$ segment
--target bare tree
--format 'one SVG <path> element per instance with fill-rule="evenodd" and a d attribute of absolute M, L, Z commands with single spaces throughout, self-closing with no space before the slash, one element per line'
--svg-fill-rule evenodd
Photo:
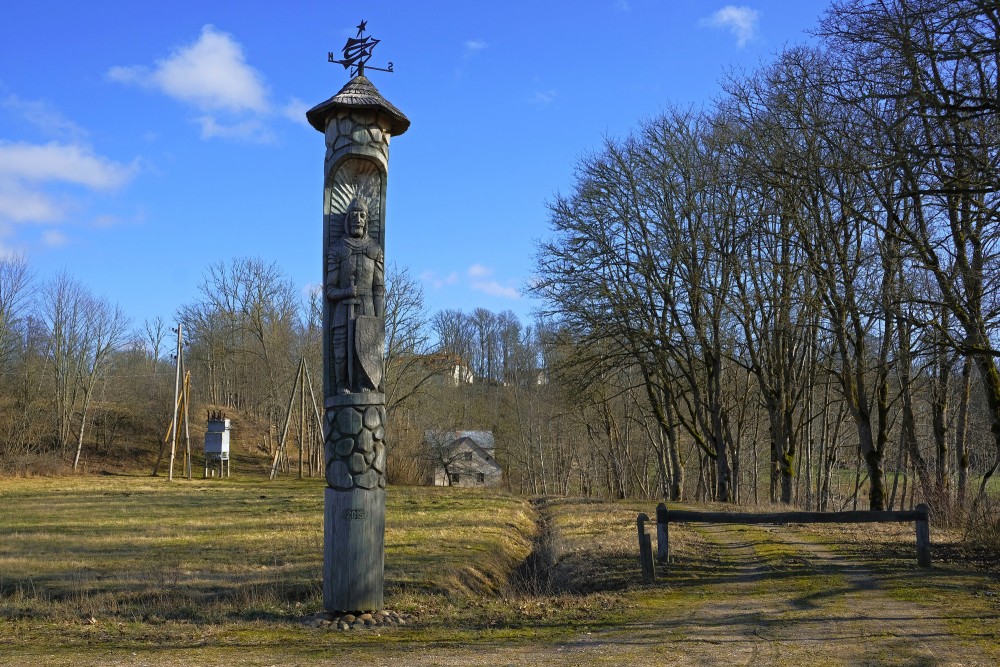
<path fill-rule="evenodd" d="M 753 116 L 739 117 L 739 110 L 733 109 L 719 117 L 724 129 L 719 138 L 726 140 L 731 156 L 727 176 L 740 184 L 731 194 L 739 228 L 736 254 L 743 259 L 742 268 L 734 273 L 735 292 L 727 304 L 740 330 L 734 361 L 745 368 L 755 379 L 768 420 L 771 448 L 771 500 L 791 504 L 800 433 L 808 416 L 803 404 L 809 388 L 809 374 L 817 320 L 812 278 L 807 268 L 806 256 L 797 236 L 786 189 L 772 179 L 774 172 L 757 164 L 758 156 L 769 151 L 761 145 L 768 139 L 755 133 Z M 737 99 L 746 97 L 735 85 L 732 93 Z"/>
<path fill-rule="evenodd" d="M 885 191 L 885 197 L 903 200 L 904 206 L 885 206 L 889 210 L 902 212 L 889 218 L 888 232 L 894 234 L 935 282 L 939 303 L 957 323 L 955 328 L 938 326 L 938 334 L 971 359 L 978 370 L 983 393 L 993 421 L 992 432 L 996 450 L 994 462 L 984 477 L 980 491 L 1000 465 L 1000 370 L 993 338 L 1000 320 L 1000 294 L 996 288 L 1000 267 L 1000 152 L 997 51 L 1000 46 L 1000 10 L 989 0 L 853 0 L 836 4 L 819 30 L 843 56 L 840 101 L 863 113 L 873 136 L 883 137 L 882 171 L 891 173 L 896 187 Z"/>
<path fill-rule="evenodd" d="M 66 455 L 69 444 L 73 413 L 77 400 L 77 379 L 84 352 L 84 338 L 83 325 L 87 296 L 83 287 L 63 271 L 42 287 L 41 314 L 47 326 L 48 340 L 48 357 L 53 381 L 55 416 L 55 437 L 62 454 Z"/>
<path fill-rule="evenodd" d="M 74 470 L 79 465 L 89 410 L 96 382 L 107 372 L 114 354 L 125 341 L 128 328 L 128 320 L 119 308 L 90 294 L 81 284 L 64 272 L 45 284 L 42 290 L 42 313 L 48 328 L 48 357 L 52 372 L 56 414 L 56 437 L 63 454 L 68 447 L 74 414 L 79 411 L 79 424 L 76 431 L 76 444 L 73 464 Z"/>
<path fill-rule="evenodd" d="M 104 300 L 90 296 L 85 298 L 85 310 L 83 326 L 83 340 L 82 355 L 78 363 L 76 382 L 82 394 L 80 413 L 80 421 L 73 465 L 74 470 L 79 467 L 88 415 L 96 383 L 107 373 L 113 362 L 115 354 L 126 341 L 129 328 L 129 321 L 119 307 Z"/>
<path fill-rule="evenodd" d="M 209 267 L 199 288 L 202 296 L 196 303 L 182 307 L 177 315 L 191 338 L 193 375 L 201 371 L 210 381 L 210 397 L 213 402 L 243 409 L 278 423 L 285 410 L 279 397 L 279 387 L 290 386 L 298 360 L 293 352 L 300 305 L 296 289 L 275 263 L 268 263 L 256 258 L 237 258 L 227 264 L 220 262 Z"/>
<path fill-rule="evenodd" d="M 471 321 L 465 313 L 457 309 L 446 309 L 436 313 L 432 319 L 431 326 L 437 340 L 437 347 L 439 351 L 453 355 L 464 363 L 472 363 L 474 333 Z"/>
<path fill-rule="evenodd" d="M 151 364 L 151 382 L 155 382 L 157 368 L 163 352 L 163 345 L 169 330 L 165 322 L 161 316 L 157 316 L 151 320 L 148 319 L 143 322 L 143 341 L 149 356 Z"/>
<path fill-rule="evenodd" d="M 712 486 L 718 500 L 732 499 L 731 436 L 723 384 L 730 334 L 725 303 L 733 287 L 734 241 L 731 212 L 719 189 L 727 185 L 718 178 L 720 154 L 706 141 L 711 131 L 707 116 L 673 111 L 645 125 L 639 135 L 620 143 L 606 141 L 603 153 L 581 160 L 573 195 L 557 198 L 550 211 L 556 238 L 540 246 L 537 293 L 549 303 L 547 312 L 564 323 L 592 353 L 582 356 L 598 362 L 589 377 L 599 378 L 625 358 L 640 370 L 650 407 L 671 448 L 676 447 L 676 429 L 681 426 L 715 464 Z"/>
<path fill-rule="evenodd" d="M 445 371 L 448 365 L 444 359 L 430 355 L 428 317 L 422 288 L 405 267 L 389 264 L 386 277 L 386 409 L 391 414 L 422 391 L 434 377 Z"/>
<path fill-rule="evenodd" d="M 18 328 L 27 311 L 33 293 L 31 272 L 26 258 L 21 255 L 6 255 L 0 258 L 0 368 L 7 368 L 14 355 L 19 342 Z"/>

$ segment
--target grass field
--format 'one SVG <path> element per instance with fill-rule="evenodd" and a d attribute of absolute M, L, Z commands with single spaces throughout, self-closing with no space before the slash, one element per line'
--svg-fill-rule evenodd
<path fill-rule="evenodd" d="M 166 481 L 161 478 L 105 477 L 4 480 L 0 495 L 0 643 L 31 654 L 45 646 L 52 651 L 48 663 L 72 662 L 80 650 L 103 644 L 148 648 L 172 645 L 214 647 L 295 643 L 310 644 L 316 631 L 303 626 L 300 619 L 321 609 L 322 519 L 323 483 L 317 480 L 264 482 L 259 480 Z M 528 500 L 501 493 L 445 488 L 394 488 L 387 494 L 386 547 L 386 605 L 418 616 L 419 626 L 396 633 L 410 641 L 467 641 L 485 629 L 506 639 L 570 633 L 578 620 L 598 619 L 621 595 L 579 596 L 568 606 L 555 595 L 524 596 L 514 571 L 530 554 L 537 531 L 537 513 Z M 617 583 L 634 558 L 620 547 Z M 622 508 L 619 518 L 626 521 L 633 512 Z M 326 641 L 348 641 L 334 633 Z"/>
<path fill-rule="evenodd" d="M 326 665 L 331 658 L 368 664 L 495 664 L 551 664 L 618 664 L 639 659 L 651 664 L 732 664 L 735 648 L 759 644 L 763 634 L 806 626 L 816 614 L 826 618 L 853 610 L 849 596 L 872 593 L 850 583 L 857 567 L 878 580 L 879 599 L 865 602 L 873 608 L 900 605 L 900 616 L 922 619 L 912 632 L 927 634 L 928 616 L 968 651 L 999 660 L 987 647 L 999 642 L 1000 588 L 994 562 L 979 562 L 958 548 L 958 535 L 935 533 L 935 555 L 942 563 L 926 576 L 914 576 L 912 528 L 897 526 L 874 532 L 868 527 L 712 530 L 696 526 L 671 528 L 672 563 L 654 586 L 640 586 L 635 543 L 635 515 L 642 510 L 652 515 L 652 503 L 522 498 L 500 492 L 445 488 L 390 488 L 386 497 L 386 607 L 416 616 L 409 626 L 376 631 L 342 632 L 307 627 L 302 620 L 321 609 L 322 481 L 246 479 L 166 482 L 163 478 L 103 476 L 0 481 L 0 665 Z M 802 659 L 798 644 L 790 644 L 772 664 L 855 664 Z M 744 628 L 722 611 L 744 609 L 749 602 L 768 605 Z M 722 638 L 699 639 L 705 627 L 716 627 Z M 667 648 L 686 660 L 659 662 Z"/>

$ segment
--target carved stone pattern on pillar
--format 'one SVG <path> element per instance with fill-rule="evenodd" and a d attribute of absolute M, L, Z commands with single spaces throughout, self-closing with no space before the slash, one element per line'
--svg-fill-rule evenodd
<path fill-rule="evenodd" d="M 341 406 L 329 408 L 326 413 L 326 427 L 327 435 L 325 441 L 326 469 L 326 480 L 330 487 L 339 490 L 385 488 L 386 450 L 384 440 L 386 412 L 382 404 L 359 404 L 350 406 Z"/>
<path fill-rule="evenodd" d="M 356 111 L 340 110 L 327 126 L 326 137 L 327 152 L 325 160 L 327 172 L 338 158 L 345 154 L 362 154 L 376 159 L 386 166 L 388 161 L 388 155 L 390 134 L 388 133 L 389 121 L 382 115 L 372 111 Z"/>

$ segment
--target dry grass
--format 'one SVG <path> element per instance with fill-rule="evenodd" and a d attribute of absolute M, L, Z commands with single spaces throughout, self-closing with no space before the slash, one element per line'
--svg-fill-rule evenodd
<path fill-rule="evenodd" d="M 838 595 L 868 596 L 868 591 L 849 585 L 855 569 L 816 564 L 810 545 L 838 553 L 871 574 L 906 613 L 916 609 L 971 644 L 1000 640 L 983 622 L 999 616 L 997 575 L 943 559 L 962 534 L 934 530 L 936 568 L 929 576 L 914 579 L 912 526 L 832 526 L 744 527 L 722 535 L 696 525 L 671 526 L 671 565 L 652 587 L 639 585 L 635 523 L 639 511 L 653 516 L 653 503 L 523 498 L 468 489 L 390 488 L 387 497 L 386 570 L 387 606 L 419 615 L 416 625 L 379 634 L 326 632 L 306 627 L 299 620 L 320 608 L 323 481 L 241 479 L 167 483 L 163 478 L 103 477 L 0 480 L 0 662 L 6 665 L 168 664 L 325 664 L 337 662 L 420 664 L 621 664 L 631 662 L 659 663 L 666 653 L 684 659 L 677 664 L 722 664 L 791 628 L 802 635 L 824 614 L 851 615 L 856 602 L 838 602 Z M 842 664 L 810 653 L 826 638 L 822 632 L 797 646 L 794 632 L 785 636 L 779 664 Z M 532 586 L 517 580 L 530 574 L 520 563 L 541 557 Z"/>
<path fill-rule="evenodd" d="M 623 591 L 636 584 L 638 568 L 637 558 L 636 517 L 641 512 L 650 513 L 649 503 L 638 501 L 617 502 L 598 500 L 560 498 L 547 500 L 537 503 L 551 536 L 550 573 L 549 578 L 553 592 L 587 593 Z"/>
<path fill-rule="evenodd" d="M 322 519 L 322 483 L 314 480 L 272 482 L 218 480 L 168 483 L 161 478 L 96 477 L 5 481 L 0 496 L 0 529 L 6 537 L 0 544 L 0 618 L 72 622 L 93 618 L 132 623 L 156 623 L 168 620 L 201 623 L 262 619 L 294 619 L 321 607 Z M 388 493 L 386 575 L 389 602 L 430 594 L 460 596 L 496 590 L 529 551 L 534 524 L 528 503 L 502 494 L 469 494 L 462 491 L 394 488 Z"/>
<path fill-rule="evenodd" d="M 299 621 L 321 608 L 322 516 L 323 481 L 245 479 L 167 482 L 164 478 L 99 476 L 2 480 L 0 494 L 0 620 L 0 645 L 12 646 L 28 665 L 46 650 L 45 664 L 104 649 L 125 646 L 139 649 L 197 647 L 204 655 L 237 647 L 252 652 L 278 646 L 308 647 L 317 633 Z M 391 487 L 387 494 L 386 541 L 386 606 L 418 615 L 417 626 L 363 639 L 364 644 L 473 644 L 480 641 L 524 642 L 565 636 L 617 617 L 622 594 L 600 593 L 594 595 L 528 594 L 509 583 L 512 575 L 536 545 L 538 513 L 528 500 L 500 492 L 467 489 Z M 334 633 L 325 635 L 324 643 L 357 645 L 358 639 Z M 633 558 L 621 561 L 626 571 L 634 569 Z"/>

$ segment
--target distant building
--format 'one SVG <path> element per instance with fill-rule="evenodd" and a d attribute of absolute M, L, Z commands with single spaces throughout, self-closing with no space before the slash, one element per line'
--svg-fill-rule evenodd
<path fill-rule="evenodd" d="M 460 357 L 454 356 L 450 356 L 447 360 L 444 374 L 448 379 L 449 384 L 456 387 L 474 383 L 474 374 Z"/>
<path fill-rule="evenodd" d="M 456 387 L 473 384 L 474 380 L 474 375 L 467 365 L 459 356 L 447 353 L 436 353 L 421 355 L 405 355 L 397 362 L 402 365 L 410 365 L 414 368 L 419 368 L 424 373 L 431 375 L 432 383 L 440 385 Z"/>
<path fill-rule="evenodd" d="M 433 460 L 434 468 L 430 483 L 436 486 L 489 487 L 500 485 L 502 477 L 502 468 L 494 459 L 495 444 L 493 434 L 488 431 L 460 431 L 454 432 L 428 431 L 425 436 L 425 444 Z"/>

